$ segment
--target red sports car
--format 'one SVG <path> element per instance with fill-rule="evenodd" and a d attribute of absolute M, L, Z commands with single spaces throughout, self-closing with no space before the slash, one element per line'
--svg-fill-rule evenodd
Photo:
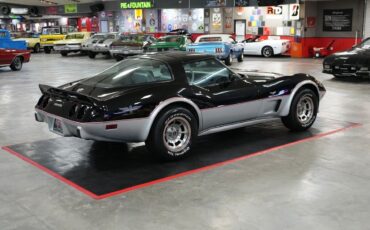
<path fill-rule="evenodd" d="M 24 63 L 29 62 L 30 58 L 30 52 L 26 50 L 18 50 L 12 49 L 0 48 L 0 67 L 3 67 L 8 66 L 14 71 L 18 71 L 22 69 L 23 62 Z"/>

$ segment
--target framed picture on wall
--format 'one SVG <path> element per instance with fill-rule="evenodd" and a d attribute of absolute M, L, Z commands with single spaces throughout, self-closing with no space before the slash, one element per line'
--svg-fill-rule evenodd
<path fill-rule="evenodd" d="M 353 13 L 353 9 L 333 9 L 335 10 L 329 9 L 324 9 L 323 14 L 323 31 L 334 32 L 339 32 L 352 31 Z"/>

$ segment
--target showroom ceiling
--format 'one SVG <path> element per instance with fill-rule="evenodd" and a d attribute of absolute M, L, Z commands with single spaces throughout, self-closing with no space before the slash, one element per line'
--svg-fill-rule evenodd
<path fill-rule="evenodd" d="M 110 1 L 108 0 L 1 0 L 0 3 L 6 3 L 17 4 L 26 5 L 43 6 L 58 5 L 62 5 L 72 3 L 86 3 L 101 2 Z"/>

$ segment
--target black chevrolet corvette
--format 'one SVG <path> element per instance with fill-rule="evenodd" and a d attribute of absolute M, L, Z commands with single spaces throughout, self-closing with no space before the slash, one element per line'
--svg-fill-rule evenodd
<path fill-rule="evenodd" d="M 336 78 L 347 77 L 362 77 L 366 78 L 370 77 L 370 37 L 358 45 L 347 51 L 343 52 L 336 53 L 325 58 L 323 62 L 323 72 L 329 74 L 333 74 Z"/>
<path fill-rule="evenodd" d="M 51 131 L 64 136 L 73 136 L 89 140 L 123 142 L 145 142 L 149 149 L 167 160 L 176 159 L 188 154 L 195 137 L 246 126 L 274 119 L 281 118 L 286 127 L 295 131 L 302 131 L 308 129 L 315 122 L 320 100 L 326 92 L 324 86 L 314 78 L 305 74 L 298 74 L 291 76 L 285 76 L 269 73 L 233 71 L 212 56 L 202 54 L 170 53 L 164 52 L 131 57 L 92 77 L 67 84 L 56 88 L 40 84 L 42 95 L 36 106 L 36 120 L 47 123 Z"/>

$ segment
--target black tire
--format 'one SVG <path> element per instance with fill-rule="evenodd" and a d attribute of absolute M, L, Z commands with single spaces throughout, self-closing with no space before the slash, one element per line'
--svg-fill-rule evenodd
<path fill-rule="evenodd" d="M 96 53 L 90 51 L 89 50 L 88 55 L 90 59 L 94 59 L 96 57 Z"/>
<path fill-rule="evenodd" d="M 23 61 L 22 57 L 18 57 L 20 56 L 16 57 L 13 60 L 13 61 L 10 66 L 11 70 L 15 71 L 19 71 L 21 70 L 23 65 Z"/>
<path fill-rule="evenodd" d="M 61 51 L 60 54 L 64 57 L 66 57 L 68 54 L 69 53 L 65 51 Z"/>
<path fill-rule="evenodd" d="M 296 131 L 296 132 L 308 130 L 312 126 L 316 119 L 318 110 L 319 102 L 318 96 L 310 89 L 304 88 L 297 92 L 292 102 L 288 116 L 282 117 L 282 121 L 285 126 L 292 131 Z M 301 102 L 305 105 L 303 107 L 299 105 Z M 303 111 L 304 109 L 312 111 L 311 112 Z M 302 121 L 305 116 L 308 120 Z M 303 113 L 302 118 L 298 115 Z M 311 109 L 309 108 L 308 104 L 311 104 Z M 307 104 L 303 103 L 307 101 Z"/>
<path fill-rule="evenodd" d="M 261 53 L 263 55 L 261 56 L 268 57 L 266 58 L 271 57 L 274 55 L 274 51 L 273 51 L 272 47 L 268 46 L 266 46 L 264 47 L 263 48 Z"/>
<path fill-rule="evenodd" d="M 244 60 L 244 52 L 243 49 L 240 55 L 237 60 L 239 62 L 243 62 Z"/>
<path fill-rule="evenodd" d="M 115 56 L 115 60 L 118 62 L 123 60 L 124 58 L 121 56 Z"/>
<path fill-rule="evenodd" d="M 334 77 L 337 79 L 344 79 L 345 77 L 346 76 L 338 75 L 335 74 Z"/>
<path fill-rule="evenodd" d="M 232 64 L 232 55 L 230 52 L 229 56 L 225 59 L 225 64 L 229 66 Z"/>
<path fill-rule="evenodd" d="M 51 48 L 49 47 L 44 47 L 44 51 L 46 54 L 50 54 L 51 52 Z"/>
<path fill-rule="evenodd" d="M 194 115 L 188 110 L 182 107 L 170 107 L 159 114 L 157 118 L 153 124 L 148 138 L 146 142 L 146 145 L 149 151 L 155 153 L 157 157 L 163 160 L 168 161 L 172 161 L 182 159 L 190 154 L 191 147 L 193 143 L 197 136 L 198 128 L 197 121 Z M 179 134 L 179 130 L 186 131 L 183 134 Z M 172 144 L 170 138 L 174 138 L 175 140 Z"/>
<path fill-rule="evenodd" d="M 34 53 L 39 53 L 40 51 L 40 44 L 37 43 L 34 47 L 33 49 Z"/>

